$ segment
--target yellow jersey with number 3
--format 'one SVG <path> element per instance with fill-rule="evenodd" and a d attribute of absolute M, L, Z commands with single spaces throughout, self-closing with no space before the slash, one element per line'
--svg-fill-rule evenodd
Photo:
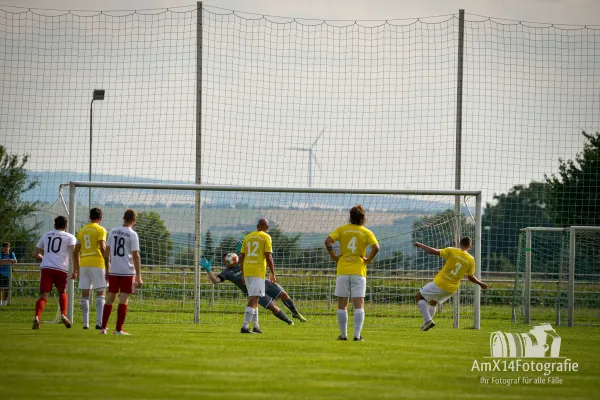
<path fill-rule="evenodd" d="M 81 245 L 80 254 L 80 267 L 90 267 L 105 268 L 104 259 L 99 246 L 99 241 L 106 241 L 107 236 L 107 232 L 103 227 L 96 223 L 89 223 L 80 229 L 76 236 L 77 242 Z"/>
<path fill-rule="evenodd" d="M 262 231 L 254 231 L 246 236 L 243 242 L 241 251 L 244 255 L 243 272 L 244 277 L 258 277 L 264 279 L 266 275 L 266 265 L 267 267 L 265 253 L 272 253 L 272 240 L 269 234 Z"/>
<path fill-rule="evenodd" d="M 450 293 L 455 293 L 464 275 L 474 275 L 475 271 L 475 260 L 469 253 L 459 248 L 445 248 L 440 250 L 440 256 L 445 260 L 445 264 L 435 277 L 433 282 L 441 289 Z"/>
<path fill-rule="evenodd" d="M 337 275 L 358 275 L 366 277 L 367 273 L 366 265 L 362 257 L 366 257 L 367 246 L 371 246 L 378 243 L 374 234 L 368 229 L 361 225 L 347 224 L 336 228 L 329 236 L 334 242 L 340 242 L 340 255 L 337 264 Z"/>

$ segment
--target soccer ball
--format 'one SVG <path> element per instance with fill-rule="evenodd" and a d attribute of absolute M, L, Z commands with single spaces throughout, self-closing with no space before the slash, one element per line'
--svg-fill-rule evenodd
<path fill-rule="evenodd" d="M 227 265 L 228 266 L 233 266 L 237 264 L 239 259 L 238 260 L 238 255 L 234 253 L 228 253 L 225 258 L 225 262 Z"/>

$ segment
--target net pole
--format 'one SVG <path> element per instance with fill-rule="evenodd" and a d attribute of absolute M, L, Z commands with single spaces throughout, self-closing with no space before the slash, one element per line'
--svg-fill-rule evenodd
<path fill-rule="evenodd" d="M 195 182 L 198 186 L 202 183 L 201 174 L 201 154 L 202 146 L 201 124 L 202 120 L 201 116 L 202 96 L 202 17 L 203 14 L 202 2 L 198 0 L 197 5 L 196 58 L 197 63 L 196 70 L 196 83 L 197 87 L 196 94 L 196 177 Z M 195 236 L 193 265 L 194 275 L 194 323 L 198 324 L 200 316 L 200 303 L 201 271 L 199 267 L 199 263 L 201 240 L 201 218 L 200 214 L 201 208 L 201 190 L 195 191 Z"/>
<path fill-rule="evenodd" d="M 530 314 L 531 292 L 531 278 L 532 238 L 532 233 L 530 229 L 526 229 L 526 242 L 525 246 L 526 256 L 525 275 L 524 290 L 525 291 L 524 298 L 524 323 L 529 324 L 530 322 Z"/>
<path fill-rule="evenodd" d="M 68 231 L 74 235 L 75 235 L 76 231 L 76 186 L 72 181 L 69 185 L 69 210 L 68 227 Z M 70 321 L 73 321 L 74 297 L 74 280 L 70 278 L 73 272 L 73 261 L 72 256 L 69 259 L 69 270 L 68 275 L 67 294 L 68 298 L 67 317 Z"/>
<path fill-rule="evenodd" d="M 462 103 L 463 81 L 463 66 L 464 44 L 464 9 L 459 9 L 459 16 L 458 52 L 457 77 L 457 97 L 456 120 L 456 148 L 455 171 L 455 189 L 460 191 L 461 185 L 461 169 L 462 137 Z M 460 239 L 461 226 L 460 225 L 461 220 L 460 205 L 461 203 L 460 196 L 456 196 L 455 201 L 456 222 L 454 240 L 457 247 Z M 460 287 L 454 295 L 454 308 L 453 306 L 454 317 L 453 328 L 459 328 L 460 312 Z"/>
<path fill-rule="evenodd" d="M 92 99 L 90 105 L 90 126 L 89 149 L 89 178 L 88 176 L 89 181 L 92 181 L 92 154 L 93 126 L 93 105 L 94 99 Z M 89 207 L 87 208 L 91 209 L 92 197 L 92 189 L 90 186 L 89 191 Z"/>
<path fill-rule="evenodd" d="M 476 195 L 476 207 L 475 230 L 475 275 L 479 278 L 481 278 L 481 264 L 482 224 L 482 195 Z M 474 292 L 474 329 L 480 329 L 480 309 L 481 291 L 481 287 L 477 285 Z"/>
<path fill-rule="evenodd" d="M 574 227 L 571 227 L 569 231 L 570 231 L 569 244 L 569 261 L 568 274 L 569 272 L 568 281 L 568 327 L 574 327 L 574 298 L 575 294 L 574 292 L 575 284 L 574 280 L 575 270 L 575 261 L 576 231 Z"/>

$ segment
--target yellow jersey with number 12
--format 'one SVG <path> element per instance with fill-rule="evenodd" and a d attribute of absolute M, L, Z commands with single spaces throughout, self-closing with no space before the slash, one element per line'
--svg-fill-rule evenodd
<path fill-rule="evenodd" d="M 441 289 L 450 293 L 455 293 L 464 275 L 474 275 L 475 269 L 475 262 L 473 257 L 467 252 L 459 248 L 445 248 L 440 250 L 440 256 L 445 260 L 445 264 L 435 277 L 433 282 Z"/>
<path fill-rule="evenodd" d="M 264 279 L 266 275 L 266 265 L 267 267 L 265 253 L 272 253 L 272 241 L 270 235 L 262 231 L 254 231 L 246 236 L 243 242 L 241 251 L 244 255 L 243 274 L 246 277 L 258 277 Z"/>
<path fill-rule="evenodd" d="M 76 236 L 77 242 L 81 245 L 80 254 L 80 267 L 90 267 L 105 268 L 104 259 L 100 249 L 99 242 L 102 241 L 106 241 L 107 236 L 107 232 L 103 227 L 96 223 L 89 223 L 80 229 Z"/>
<path fill-rule="evenodd" d="M 366 265 L 362 257 L 366 257 L 367 246 L 371 246 L 378 243 L 374 234 L 368 229 L 361 225 L 347 224 L 336 228 L 329 236 L 335 242 L 340 242 L 340 255 L 337 264 L 337 275 L 358 275 L 366 277 L 367 273 Z"/>

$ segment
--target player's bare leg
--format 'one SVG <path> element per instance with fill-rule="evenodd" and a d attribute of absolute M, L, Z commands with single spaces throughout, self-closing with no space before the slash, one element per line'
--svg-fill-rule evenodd
<path fill-rule="evenodd" d="M 282 291 L 277 298 L 282 300 L 282 301 L 286 306 L 292 313 L 292 317 L 297 319 L 301 321 L 302 322 L 306 322 L 306 318 L 300 314 L 290 296 L 283 290 Z"/>
<path fill-rule="evenodd" d="M 285 313 L 282 309 L 281 309 L 273 302 L 272 302 L 268 305 L 267 309 L 269 309 L 274 315 L 276 317 L 281 320 L 285 322 L 289 325 L 293 325 L 294 323 Z"/>
<path fill-rule="evenodd" d="M 259 296 L 249 296 L 247 306 L 244 313 L 244 320 L 243 325 L 241 329 L 241 333 L 257 333 L 256 330 L 260 330 L 260 328 L 257 328 L 258 324 L 258 304 Z M 250 330 L 249 326 L 250 322 L 254 322 L 254 330 Z"/>
<path fill-rule="evenodd" d="M 338 301 L 337 318 L 340 331 L 341 333 L 337 340 L 348 340 L 347 337 L 348 314 L 347 310 L 348 302 L 348 297 L 338 297 Z"/>
<path fill-rule="evenodd" d="M 422 315 L 424 320 L 424 322 L 421 328 L 422 331 L 426 331 L 430 329 L 435 326 L 435 322 L 432 319 L 430 312 L 429 304 L 427 302 L 420 292 L 417 292 L 415 299 Z"/>
<path fill-rule="evenodd" d="M 36 307 L 35 316 L 32 329 L 37 330 L 35 329 L 39 329 L 40 325 L 40 319 L 44 309 L 46 303 L 49 297 L 49 292 L 42 292 L 39 297 L 36 303 Z"/>
<path fill-rule="evenodd" d="M 355 309 L 354 314 L 354 341 L 363 341 L 363 336 L 362 338 L 361 333 L 364 322 L 365 315 L 364 310 L 364 298 L 353 298 L 352 301 Z"/>

